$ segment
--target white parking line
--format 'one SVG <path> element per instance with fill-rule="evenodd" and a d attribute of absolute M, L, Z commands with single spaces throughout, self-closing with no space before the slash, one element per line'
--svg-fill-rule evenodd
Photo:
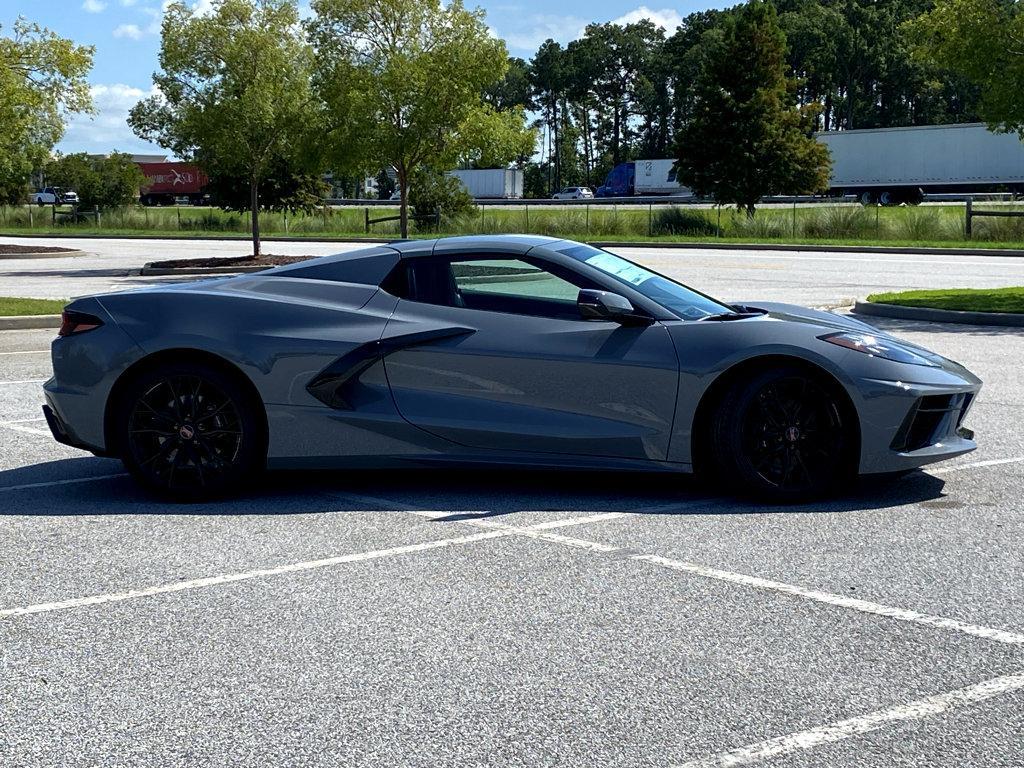
<path fill-rule="evenodd" d="M 884 605 L 840 595 L 809 589 L 739 573 L 731 572 L 653 555 L 631 555 L 632 560 L 643 561 L 675 570 L 713 579 L 794 596 L 843 608 L 926 626 L 951 630 L 997 642 L 1009 644 L 1024 644 L 1024 635 L 962 622 L 947 618 Z"/>
<path fill-rule="evenodd" d="M 33 354 L 38 354 L 49 353 L 51 350 L 26 350 L 22 351 L 0 351 L 0 356 L 14 355 Z"/>
<path fill-rule="evenodd" d="M 0 423 L 0 427 L 22 433 L 49 437 L 53 437 L 49 430 L 44 430 L 31 427 L 22 424 L 9 422 L 7 423 Z"/>
<path fill-rule="evenodd" d="M 810 589 L 739 573 L 722 570 L 649 554 L 629 555 L 629 560 L 639 561 L 711 579 L 784 594 L 817 602 L 909 623 L 958 632 L 992 641 L 1015 645 L 1024 644 L 1024 635 L 947 618 Z M 595 552 L 609 553 L 622 551 L 624 548 L 577 538 L 546 534 L 542 524 L 525 527 L 517 527 L 490 520 L 460 519 L 460 523 L 540 540 L 545 540 Z M 392 510 L 400 510 L 417 515 L 434 516 L 433 512 L 417 511 L 398 501 L 361 495 L 344 493 L 338 496 L 357 502 L 366 502 Z M 546 528 L 561 527 L 610 520 L 630 516 L 637 513 L 600 513 L 593 516 L 570 519 L 553 523 Z M 708 504 L 710 500 L 690 500 L 686 503 L 695 506 Z"/>
<path fill-rule="evenodd" d="M 1024 456 L 981 461 L 926 470 L 932 474 L 942 474 L 961 471 L 970 469 L 979 468 L 1024 462 Z"/>
<path fill-rule="evenodd" d="M 0 486 L 0 493 L 14 491 L 77 484 L 128 477 L 128 473 L 113 474 L 93 476 L 79 478 L 30 483 L 8 486 Z"/>
<path fill-rule="evenodd" d="M 13 385 L 36 384 L 42 384 L 48 381 L 44 379 L 42 380 L 0 380 L 0 385 Z"/>
<path fill-rule="evenodd" d="M 461 544 L 507 536 L 508 532 L 492 531 L 471 535 L 391 548 L 294 563 L 277 567 L 225 574 L 121 592 L 96 595 L 61 601 L 0 610 L 0 618 L 48 612 L 147 597 L 289 573 L 299 572 L 347 563 L 352 563 L 436 549 Z"/>
<path fill-rule="evenodd" d="M 975 685 L 921 699 L 905 704 L 783 736 L 706 757 L 684 765 L 696 767 L 724 767 L 745 766 L 799 750 L 805 750 L 819 745 L 836 742 L 870 732 L 896 722 L 916 721 L 982 702 L 997 696 L 1024 689 L 1024 673 L 993 678 Z"/>

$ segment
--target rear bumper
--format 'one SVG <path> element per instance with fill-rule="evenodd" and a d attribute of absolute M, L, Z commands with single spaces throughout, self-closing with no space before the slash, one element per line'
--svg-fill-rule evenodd
<path fill-rule="evenodd" d="M 47 404 L 41 408 L 51 433 L 56 441 L 65 445 L 90 452 L 98 456 L 110 456 L 102 447 L 92 445 L 80 439 L 60 416 L 47 395 Z"/>

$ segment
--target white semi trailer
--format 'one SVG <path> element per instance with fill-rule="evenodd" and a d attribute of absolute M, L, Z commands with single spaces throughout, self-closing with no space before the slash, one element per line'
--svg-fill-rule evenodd
<path fill-rule="evenodd" d="M 522 198 L 523 194 L 524 176 L 523 171 L 518 169 L 468 169 L 448 171 L 448 174 L 460 180 L 471 196 L 476 199 L 513 199 Z"/>
<path fill-rule="evenodd" d="M 835 194 L 857 195 L 863 203 L 877 202 L 885 205 L 919 202 L 927 193 L 1024 192 L 1024 145 L 1016 134 L 998 134 L 989 131 L 983 123 L 935 126 L 853 130 L 819 133 L 816 138 L 829 149 L 832 157 L 831 191 Z"/>

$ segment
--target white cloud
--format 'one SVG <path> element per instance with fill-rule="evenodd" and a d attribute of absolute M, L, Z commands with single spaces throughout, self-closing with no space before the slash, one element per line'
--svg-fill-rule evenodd
<path fill-rule="evenodd" d="M 106 3 L 99 0 L 83 0 L 82 9 L 90 13 L 100 13 L 106 9 Z"/>
<path fill-rule="evenodd" d="M 549 38 L 564 43 L 576 38 L 588 21 L 578 17 L 546 14 L 535 14 L 525 18 L 521 24 L 512 29 L 507 29 L 496 34 L 505 40 L 510 49 L 516 49 L 533 54 L 542 43 Z"/>
<path fill-rule="evenodd" d="M 138 40 L 142 38 L 144 34 L 143 30 L 136 24 L 121 24 L 114 29 L 112 34 L 116 38 L 128 38 L 134 40 Z"/>
<path fill-rule="evenodd" d="M 157 92 L 155 87 L 148 91 L 124 84 L 95 84 L 90 89 L 97 114 L 93 116 L 81 115 L 71 118 L 64 138 L 57 148 L 64 153 L 85 152 L 99 154 L 108 153 L 115 150 L 134 153 L 163 153 L 167 152 L 136 137 L 127 123 L 128 112 L 137 102 Z"/>
<path fill-rule="evenodd" d="M 645 19 L 649 20 L 659 27 L 663 28 L 668 34 L 672 34 L 682 23 L 683 19 L 676 10 L 668 8 L 653 10 L 642 4 L 637 8 L 615 19 L 611 23 L 619 25 L 631 24 Z"/>

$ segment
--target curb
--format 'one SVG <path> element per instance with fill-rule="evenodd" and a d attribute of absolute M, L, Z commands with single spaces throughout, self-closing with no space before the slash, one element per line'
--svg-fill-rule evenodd
<path fill-rule="evenodd" d="M 137 273 L 142 276 L 202 275 L 232 275 L 244 273 L 252 273 L 270 269 L 275 265 L 255 266 L 222 267 L 204 268 L 172 268 L 154 267 L 152 263 L 147 263 Z"/>
<path fill-rule="evenodd" d="M 674 242 L 637 240 L 633 241 L 582 241 L 596 247 L 734 250 L 839 253 L 859 253 L 966 256 L 1024 257 L 1024 249 L 996 249 L 957 247 L 946 248 L 866 245 L 862 246 L 772 243 L 715 242 Z M 78 239 L 117 240 L 144 240 L 251 242 L 251 237 L 244 235 L 208 235 L 196 236 L 162 235 L 156 236 L 128 234 L 109 235 L 82 234 L 57 236 L 52 234 L 16 234 L 0 232 L 0 237 L 37 238 L 72 237 Z M 334 243 L 357 243 L 384 244 L 396 241 L 398 237 L 308 237 L 266 236 L 261 238 L 261 242 L 307 243 L 311 242 Z"/>
<path fill-rule="evenodd" d="M 87 253 L 79 249 L 70 249 L 66 251 L 52 252 L 26 252 L 10 254 L 0 254 L 0 261 L 8 260 L 27 259 L 31 259 L 64 258 L 84 255 Z"/>
<path fill-rule="evenodd" d="M 56 329 L 60 327 L 62 315 L 36 315 L 34 316 L 6 316 L 0 317 L 0 331 L 9 330 L 40 329 Z"/>
<path fill-rule="evenodd" d="M 943 323 L 950 323 L 1012 327 L 1024 327 L 1024 313 L 1013 313 L 957 311 L 929 308 L 909 307 L 898 305 L 856 301 L 852 313 L 872 316 Z"/>

